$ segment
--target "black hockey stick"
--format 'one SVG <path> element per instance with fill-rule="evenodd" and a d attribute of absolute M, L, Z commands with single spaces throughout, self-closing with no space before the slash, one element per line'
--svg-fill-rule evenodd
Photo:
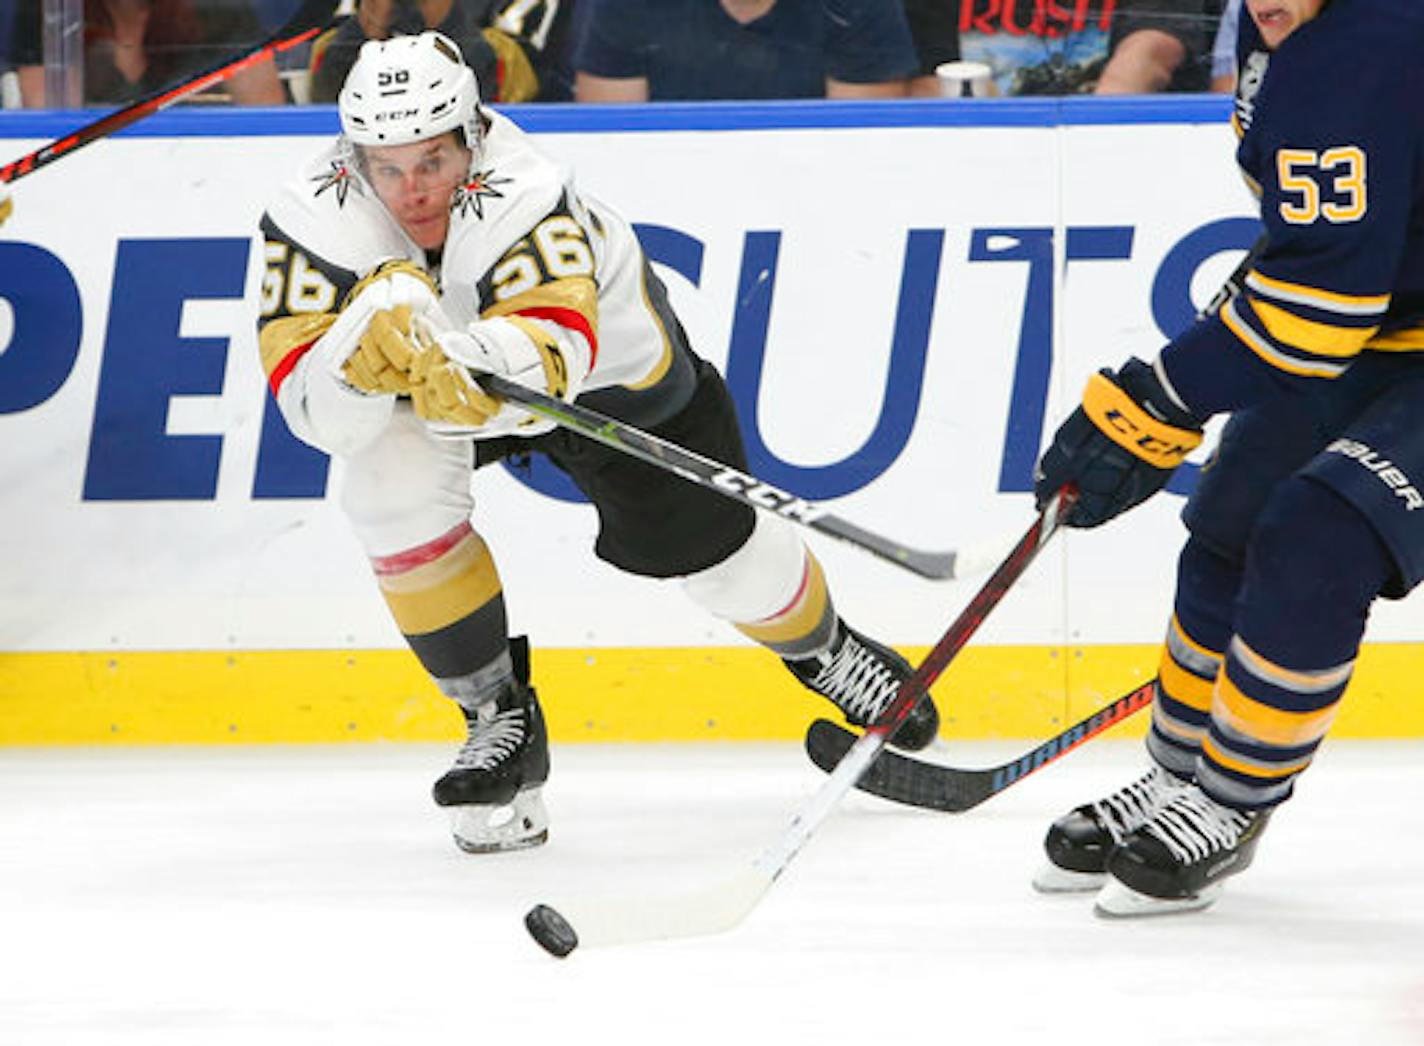
<path fill-rule="evenodd" d="M 921 761 L 890 750 L 882 754 L 857 783 L 858 789 L 898 803 L 953 813 L 967 811 L 1006 789 L 1152 703 L 1155 682 L 1149 681 L 1017 758 L 996 766 L 979 769 L 964 769 Z M 805 739 L 806 750 L 815 765 L 831 773 L 856 742 L 855 734 L 828 720 L 819 719 L 810 726 Z"/>
<path fill-rule="evenodd" d="M 87 145 L 133 124 L 189 95 L 226 79 L 236 73 L 313 38 L 334 22 L 332 15 L 338 0 L 304 0 L 296 12 L 268 39 L 179 82 L 156 90 L 128 105 L 112 112 L 0 168 L 0 183 L 10 183 Z"/>
<path fill-rule="evenodd" d="M 509 401 L 538 416 L 738 502 L 774 513 L 788 520 L 859 547 L 895 565 L 931 579 L 948 580 L 974 575 L 990 567 L 1006 543 L 1001 540 L 957 550 L 937 552 L 914 549 L 855 525 L 823 508 L 739 470 L 579 404 L 567 403 L 493 374 L 480 374 L 477 380 L 491 393 Z"/>
<path fill-rule="evenodd" d="M 608 944 L 702 935 L 727 931 L 743 921 L 835 807 L 881 753 L 888 740 L 1029 565 L 1060 524 L 1076 497 L 1067 487 L 1048 502 L 1036 520 L 910 676 L 902 684 L 878 720 L 857 739 L 810 801 L 795 815 L 786 830 L 752 862 L 730 878 L 698 891 L 663 898 L 646 896 L 588 900 L 559 907 L 538 904 L 525 915 L 525 926 L 541 947 L 558 957 L 565 957 L 581 944 Z"/>

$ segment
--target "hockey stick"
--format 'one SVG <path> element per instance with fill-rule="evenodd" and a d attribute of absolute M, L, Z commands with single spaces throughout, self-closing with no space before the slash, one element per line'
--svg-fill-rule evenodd
<path fill-rule="evenodd" d="M 331 16 L 338 0 L 304 0 L 298 10 L 269 38 L 176 84 L 160 88 L 124 107 L 114 111 L 0 168 L 0 183 L 10 183 L 56 161 L 81 147 L 121 130 L 196 92 L 226 79 L 236 73 L 315 37 L 335 21 Z"/>
<path fill-rule="evenodd" d="M 1050 501 L 1036 520 L 911 675 L 902 684 L 880 718 L 859 737 L 824 784 L 793 819 L 787 829 L 751 863 L 729 879 L 699 891 L 662 898 L 645 896 L 587 901 L 555 908 L 541 903 L 525 915 L 525 926 L 539 945 L 557 957 L 566 957 L 580 944 L 597 945 L 703 935 L 726 931 L 742 922 L 834 808 L 886 746 L 886 742 L 1029 565 L 1057 528 L 1076 496 L 1067 487 Z"/>
<path fill-rule="evenodd" d="M 937 552 L 914 549 L 855 525 L 819 505 L 800 498 L 755 477 L 638 428 L 578 404 L 567 403 L 493 374 L 481 374 L 478 381 L 491 393 L 515 403 L 538 416 L 752 508 L 768 510 L 792 522 L 856 546 L 902 568 L 931 579 L 948 580 L 972 576 L 990 567 L 1003 552 L 1004 541 L 992 541 L 960 550 Z"/>
<path fill-rule="evenodd" d="M 967 811 L 1006 789 L 1152 703 L 1155 683 L 1150 680 L 1024 754 L 1001 765 L 979 769 L 964 769 L 921 761 L 892 751 L 884 752 L 860 779 L 856 788 L 897 803 L 953 813 Z M 828 720 L 819 719 L 809 728 L 804 745 L 814 764 L 828 772 L 833 771 L 855 743 L 857 735 Z"/>

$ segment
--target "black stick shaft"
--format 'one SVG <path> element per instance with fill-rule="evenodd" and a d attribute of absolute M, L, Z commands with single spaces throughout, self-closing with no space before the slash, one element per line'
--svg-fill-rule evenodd
<path fill-rule="evenodd" d="M 792 522 L 856 546 L 902 568 L 929 578 L 945 581 L 962 575 L 956 551 L 936 552 L 915 549 L 846 521 L 828 510 L 748 474 L 638 428 L 575 403 L 566 403 L 493 374 L 479 375 L 479 382 L 491 393 L 516 404 L 538 416 L 750 507 L 768 510 Z"/>
<path fill-rule="evenodd" d="M 954 813 L 967 811 L 1019 782 L 1150 705 L 1154 695 L 1154 683 L 1150 680 L 1021 755 L 997 766 L 981 768 L 961 768 L 923 761 L 895 752 L 884 752 L 861 778 L 859 789 L 897 803 Z M 805 747 L 812 761 L 826 772 L 831 772 L 856 741 L 856 735 L 825 719 L 814 722 L 806 735 Z"/>

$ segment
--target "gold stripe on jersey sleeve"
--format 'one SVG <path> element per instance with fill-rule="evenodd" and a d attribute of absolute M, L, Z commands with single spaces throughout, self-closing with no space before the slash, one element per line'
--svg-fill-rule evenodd
<path fill-rule="evenodd" d="M 673 344 L 662 318 L 653 304 L 647 286 L 647 270 L 645 265 L 639 276 L 639 285 L 643 304 L 660 336 L 662 348 L 660 356 L 648 373 L 636 382 L 625 383 L 625 387 L 634 390 L 646 389 L 656 384 L 666 375 L 671 366 L 673 358 Z"/>
<path fill-rule="evenodd" d="M 317 313 L 295 315 L 277 318 L 265 324 L 259 334 L 259 350 L 264 371 L 268 376 L 297 348 L 317 340 L 335 323 L 337 316 L 331 313 Z"/>
<path fill-rule="evenodd" d="M 1411 351 L 1424 350 L 1424 326 L 1388 332 L 1375 337 L 1363 347 L 1367 349 L 1385 351 Z"/>
<path fill-rule="evenodd" d="M 1258 270 L 1252 270 L 1244 280 L 1248 287 L 1270 297 L 1289 302 L 1354 316 L 1366 316 L 1383 313 L 1388 309 L 1392 296 L 1388 293 L 1380 295 L 1349 295 L 1286 281 L 1267 276 Z"/>
<path fill-rule="evenodd" d="M 1304 319 L 1286 310 L 1253 296 L 1249 304 L 1273 338 L 1294 348 L 1314 354 L 1341 357 L 1354 357 L 1372 335 L 1378 331 L 1378 326 L 1362 328 L 1340 327 Z"/>
<path fill-rule="evenodd" d="M 1239 735 L 1256 742 L 1285 747 L 1294 747 L 1319 741 L 1326 734 L 1339 708 L 1338 700 L 1316 711 L 1298 713 L 1273 708 L 1247 696 L 1224 673 L 1218 680 L 1212 712 L 1213 717 Z"/>
<path fill-rule="evenodd" d="M 1277 350 L 1263 337 L 1250 328 L 1236 313 L 1236 301 L 1230 301 L 1219 311 L 1218 316 L 1226 327 L 1236 336 L 1238 340 L 1270 366 L 1288 373 L 1309 377 L 1326 378 L 1338 377 L 1346 369 L 1344 364 L 1321 362 L 1313 364 L 1293 358 Z"/>
<path fill-rule="evenodd" d="M 597 288 L 592 278 L 585 276 L 570 276 L 544 283 L 491 305 L 482 312 L 482 318 L 490 318 L 522 312 L 553 309 L 574 311 L 581 315 L 595 335 L 598 329 L 598 305 Z"/>

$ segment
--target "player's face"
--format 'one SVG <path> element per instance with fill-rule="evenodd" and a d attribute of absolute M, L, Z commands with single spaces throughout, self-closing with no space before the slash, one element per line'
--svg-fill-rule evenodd
<path fill-rule="evenodd" d="M 435 139 L 394 146 L 363 146 L 366 174 L 378 196 L 411 239 L 423 249 L 430 250 L 442 247 L 448 232 L 451 196 L 468 175 L 472 155 L 460 142 L 456 134 L 452 132 Z"/>
<path fill-rule="evenodd" d="M 1267 46 L 1274 49 L 1298 27 L 1316 16 L 1324 5 L 1325 0 L 1245 0 L 1247 8 Z"/>

